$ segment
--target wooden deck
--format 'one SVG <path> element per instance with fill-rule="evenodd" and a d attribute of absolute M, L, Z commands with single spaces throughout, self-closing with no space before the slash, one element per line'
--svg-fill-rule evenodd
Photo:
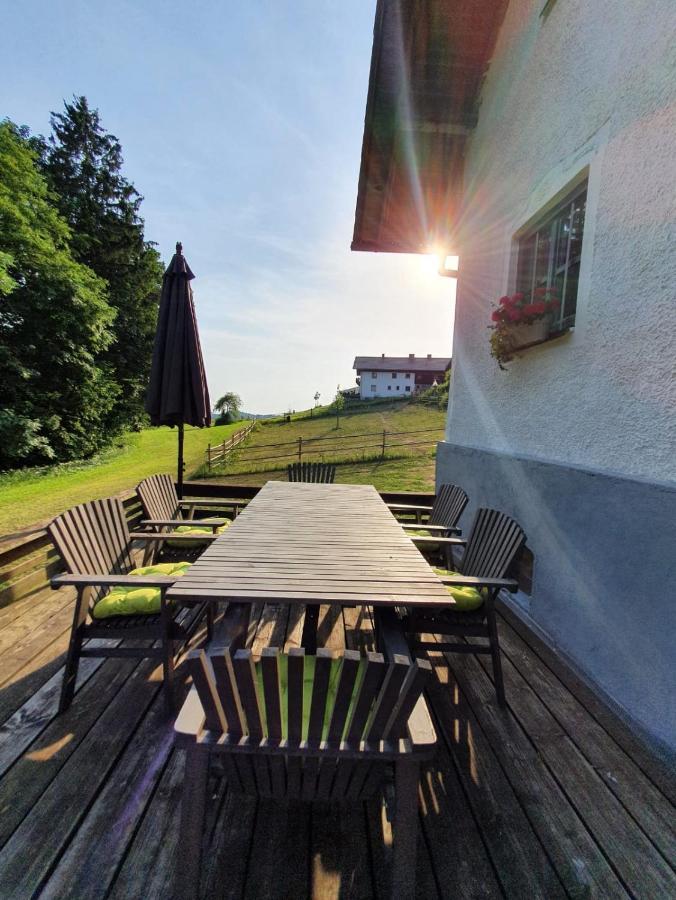
<path fill-rule="evenodd" d="M 450 667 L 441 655 L 432 655 L 437 680 L 430 694 L 440 736 L 439 756 L 425 773 L 421 794 L 418 882 L 420 898 L 676 897 L 673 795 L 659 767 L 583 684 L 509 615 L 500 622 L 509 710 L 501 711 L 495 703 L 489 660 L 455 655 Z M 172 751 L 172 727 L 164 718 L 159 678 L 152 661 L 83 659 L 75 702 L 63 717 L 54 718 L 72 607 L 69 594 L 45 592 L 0 609 L 0 898 L 170 898 L 178 857 L 177 838 L 182 772 L 182 754 Z M 217 802 L 209 824 L 210 860 L 202 886 L 206 897 L 383 897 L 388 881 L 388 826 L 379 807 L 310 807 L 237 801 L 216 783 Z M 302 623 L 300 608 L 259 608 L 250 641 L 288 647 L 299 643 Z M 327 645 L 370 643 L 370 622 L 353 609 L 325 606 L 320 615 L 320 641 Z"/>

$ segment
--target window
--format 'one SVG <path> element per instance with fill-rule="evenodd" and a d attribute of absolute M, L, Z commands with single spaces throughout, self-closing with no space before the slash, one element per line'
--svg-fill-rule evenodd
<path fill-rule="evenodd" d="M 552 325 L 551 331 L 561 331 L 574 325 L 576 308 L 586 206 L 587 186 L 586 181 L 571 194 L 531 230 L 519 239 L 518 249 L 516 289 L 531 297 L 536 288 L 547 287 L 556 289 L 561 305 Z"/>
<path fill-rule="evenodd" d="M 406 392 L 410 392 L 411 391 L 411 387 L 410 386 L 406 386 L 405 389 Z"/>
<path fill-rule="evenodd" d="M 373 379 L 377 379 L 378 375 L 378 373 L 377 372 L 373 372 L 372 371 L 371 376 Z"/>
<path fill-rule="evenodd" d="M 409 372 L 405 373 L 405 377 L 406 379 L 410 379 L 411 375 L 411 373 L 407 373 Z"/>
<path fill-rule="evenodd" d="M 388 391 L 391 391 L 392 390 L 392 386 L 390 385 L 388 385 Z"/>
<path fill-rule="evenodd" d="M 398 384 L 396 387 L 397 392 L 398 391 L 400 390 L 400 386 Z"/>
<path fill-rule="evenodd" d="M 371 390 L 371 392 L 375 392 L 377 389 L 377 388 L 376 384 L 371 384 L 370 388 Z"/>
<path fill-rule="evenodd" d="M 392 373 L 392 378 L 395 379 L 397 378 L 397 373 L 395 372 Z"/>

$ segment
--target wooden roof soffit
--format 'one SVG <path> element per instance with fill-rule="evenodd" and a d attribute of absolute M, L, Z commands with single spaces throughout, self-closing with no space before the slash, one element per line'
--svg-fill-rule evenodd
<path fill-rule="evenodd" d="M 508 0 L 378 0 L 377 5 L 352 249 L 383 252 L 424 253 L 439 249 L 451 253 L 455 218 L 461 198 L 465 144 L 477 121 L 479 92 Z"/>

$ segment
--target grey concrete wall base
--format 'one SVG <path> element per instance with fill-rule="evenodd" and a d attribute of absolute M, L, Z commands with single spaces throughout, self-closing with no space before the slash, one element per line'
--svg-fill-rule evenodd
<path fill-rule="evenodd" d="M 442 442 L 437 449 L 436 485 L 452 481 L 466 489 L 471 500 L 461 523 L 466 530 L 478 506 L 488 506 L 506 511 L 522 524 L 535 558 L 533 588 L 526 613 L 619 707 L 659 743 L 676 749 L 676 649 L 676 485 L 623 477 L 617 474 L 546 462 L 531 458 Z"/>

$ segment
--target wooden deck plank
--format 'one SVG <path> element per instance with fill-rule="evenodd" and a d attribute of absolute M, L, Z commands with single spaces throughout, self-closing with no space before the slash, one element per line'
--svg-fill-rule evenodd
<path fill-rule="evenodd" d="M 58 772 L 0 851 L 0 897 L 28 897 L 37 892 L 46 880 L 79 826 L 80 822 L 110 773 L 114 772 L 118 756 L 143 717 L 159 686 L 159 682 L 150 680 L 154 665 L 150 660 L 137 666 L 81 742 L 78 753 L 71 756 Z M 13 800 L 21 796 L 18 787 L 10 792 Z M 30 781 L 24 780 L 22 789 L 27 789 Z"/>
<path fill-rule="evenodd" d="M 608 733 L 612 739 L 634 762 L 656 786 L 672 805 L 676 805 L 676 774 L 673 761 L 673 751 L 670 759 L 666 760 L 651 747 L 633 725 L 621 718 L 615 710 L 610 708 L 598 691 L 572 664 L 538 634 L 528 628 L 527 624 L 503 603 L 500 607 L 501 616 L 527 645 L 531 653 L 546 665 L 576 699 Z"/>
<path fill-rule="evenodd" d="M 540 700 L 534 690 L 515 668 L 510 659 L 503 660 L 503 670 L 510 709 L 530 738 L 539 756 L 545 763 L 565 793 L 568 800 L 595 839 L 619 878 L 633 896 L 646 898 L 676 896 L 676 877 L 673 870 L 642 830 L 626 812 L 592 765 L 585 759 L 567 733 Z M 478 660 L 490 677 L 490 662 L 485 658 Z"/>
<path fill-rule="evenodd" d="M 428 693 L 438 730 L 453 760 L 454 768 L 472 812 L 473 819 L 480 824 L 481 832 L 503 890 L 506 896 L 553 899 L 566 896 L 562 885 L 487 739 L 462 693 L 458 688 L 441 654 L 429 654 L 436 678 Z M 462 827 L 454 840 L 460 839 L 465 831 Z"/>
<path fill-rule="evenodd" d="M 52 745 L 63 739 L 53 737 L 53 730 L 62 728 L 63 720 L 52 723 L 57 713 L 63 673 L 61 668 L 18 709 L 0 727 L 0 776 L 4 774 L 11 766 L 51 723 L 56 727 L 38 743 Z M 81 690 L 84 684 L 100 669 L 104 662 L 104 658 L 84 658 L 79 669 L 76 685 L 76 692 Z M 121 643 L 108 641 L 108 645 Z M 96 710 L 98 704 L 94 703 L 92 708 Z M 95 690 L 100 691 L 99 681 Z M 34 746 L 31 752 L 39 752 Z M 106 671 L 115 674 L 115 669 Z M 74 718 L 69 716 L 69 722 Z"/>
<path fill-rule="evenodd" d="M 177 867 L 180 863 L 179 838 L 180 799 L 183 785 L 184 751 L 174 751 L 171 756 L 117 876 L 108 895 L 113 900 L 129 900 L 134 897 L 146 900 L 165 900 L 173 896 Z"/>
<path fill-rule="evenodd" d="M 667 859 L 676 860 L 676 822 L 672 805 L 634 761 L 564 685 L 559 679 L 530 649 L 520 636 L 503 620 L 500 624 L 500 639 L 503 652 L 536 693 L 609 789 L 622 803 L 627 813 L 636 820 L 649 838 Z"/>
<path fill-rule="evenodd" d="M 167 719 L 162 699 L 157 697 L 115 767 L 114 775 L 104 785 L 42 891 L 41 900 L 58 900 L 65 897 L 76 897 L 80 900 L 95 900 L 106 895 L 115 878 L 151 796 L 161 776 L 172 749 L 173 739 L 171 724 Z"/>
<path fill-rule="evenodd" d="M 533 745 L 528 735 L 508 711 L 497 706 L 493 684 L 475 657 L 457 654 L 445 656 L 460 688 L 471 706 L 473 713 L 487 737 L 510 783 L 566 890 L 571 895 L 621 898 L 629 895 L 602 852 Z"/>

